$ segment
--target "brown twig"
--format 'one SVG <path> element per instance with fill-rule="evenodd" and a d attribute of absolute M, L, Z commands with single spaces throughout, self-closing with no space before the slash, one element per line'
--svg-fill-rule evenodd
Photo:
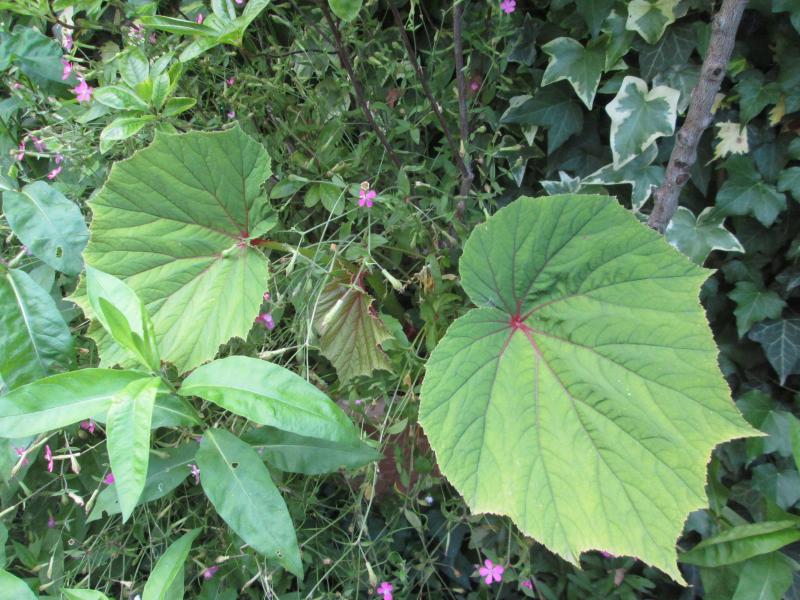
<path fill-rule="evenodd" d="M 327 4 L 327 0 L 321 0 L 319 4 L 334 37 L 334 43 L 341 63 L 347 72 L 354 90 L 357 102 L 361 107 L 367 120 L 375 132 L 385 149 L 390 159 L 396 168 L 400 169 L 402 165 L 392 149 L 387 138 L 375 121 L 368 105 L 364 97 L 363 90 L 359 81 L 356 77 L 352 66 L 347 55 L 339 30 L 331 15 Z"/>
<path fill-rule="evenodd" d="M 393 0 L 389 0 L 388 4 L 392 13 L 395 23 L 400 32 L 402 40 L 412 65 L 422 86 L 424 92 L 451 148 L 454 158 L 457 162 L 463 178 L 469 176 L 469 171 L 447 126 L 440 108 L 433 95 L 423 70 L 417 59 L 416 54 L 405 29 L 399 12 L 395 6 Z"/>
<path fill-rule="evenodd" d="M 726 72 L 726 68 L 733 49 L 736 33 L 748 0 L 723 0 L 721 7 L 713 19 L 712 30 L 707 53 L 702 66 L 699 80 L 693 91 L 686 118 L 677 135 L 667 168 L 664 181 L 654 193 L 654 208 L 648 220 L 648 225 L 662 234 L 677 209 L 680 192 L 690 177 L 690 170 L 697 159 L 697 148 L 701 135 L 713 120 L 711 110 L 716 96 Z"/>
<path fill-rule="evenodd" d="M 460 192 L 462 198 L 467 196 L 471 187 L 474 178 L 467 150 L 468 146 L 469 128 L 466 99 L 466 84 L 463 71 L 464 67 L 462 36 L 462 26 L 463 8 L 460 0 L 454 0 L 453 7 L 453 27 L 455 60 L 458 96 L 460 132 L 460 149 L 459 154 L 465 167 L 462 177 Z"/>

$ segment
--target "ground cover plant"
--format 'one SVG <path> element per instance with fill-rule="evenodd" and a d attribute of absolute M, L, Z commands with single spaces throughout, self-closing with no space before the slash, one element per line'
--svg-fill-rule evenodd
<path fill-rule="evenodd" d="M 786 0 L 470 0 L 419 2 L 415 0 L 0 0 L 0 192 L 0 599 L 347 598 L 559 599 L 652 598 L 736 600 L 800 598 L 800 420 L 800 5 Z"/>

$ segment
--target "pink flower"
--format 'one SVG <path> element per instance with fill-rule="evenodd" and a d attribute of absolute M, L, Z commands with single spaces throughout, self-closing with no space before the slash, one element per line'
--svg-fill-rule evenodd
<path fill-rule="evenodd" d="M 111 485 L 115 483 L 115 478 L 113 474 L 113 472 L 109 471 L 107 475 L 104 477 L 103 482 L 104 483 L 108 485 Z"/>
<path fill-rule="evenodd" d="M 19 150 L 15 156 L 15 157 L 17 161 L 21 161 L 24 157 L 25 156 L 26 142 L 23 140 L 19 145 Z"/>
<path fill-rule="evenodd" d="M 197 24 L 202 24 L 204 20 L 204 16 L 202 13 L 198 13 L 195 20 Z"/>
<path fill-rule="evenodd" d="M 200 483 L 200 471 L 199 467 L 195 464 L 189 464 L 188 466 L 190 469 L 190 473 L 195 479 L 195 483 L 196 485 Z"/>
<path fill-rule="evenodd" d="M 385 581 L 376 589 L 376 593 L 383 596 L 383 600 L 393 600 L 392 591 L 393 593 L 393 585 Z"/>
<path fill-rule="evenodd" d="M 529 589 L 533 589 L 533 585 L 531 580 L 526 580 L 521 582 L 521 586 L 526 588 Z"/>
<path fill-rule="evenodd" d="M 25 455 L 26 450 L 25 448 L 15 447 L 14 449 L 18 457 L 23 457 L 22 464 L 24 466 L 30 463 L 28 459 Z"/>
<path fill-rule="evenodd" d="M 71 33 L 66 33 L 64 36 L 63 43 L 63 47 L 68 51 L 72 50 L 73 44 L 73 38 Z"/>
<path fill-rule="evenodd" d="M 362 188 L 359 192 L 359 207 L 365 207 L 370 208 L 373 206 L 373 202 L 377 195 L 375 191 L 371 189 L 366 190 Z"/>
<path fill-rule="evenodd" d="M 93 90 L 86 82 L 82 77 L 79 81 L 79 85 L 72 89 L 73 93 L 75 93 L 78 103 L 90 101 Z"/>
<path fill-rule="evenodd" d="M 61 60 L 63 67 L 62 80 L 67 80 L 70 76 L 73 70 L 73 66 L 68 60 L 62 59 Z"/>
<path fill-rule="evenodd" d="M 50 180 L 54 179 L 59 175 L 62 170 L 62 166 L 57 166 L 57 167 L 53 169 L 47 174 L 47 178 Z"/>
<path fill-rule="evenodd" d="M 44 152 L 46 149 L 44 142 L 40 139 L 33 135 L 31 135 L 30 138 L 32 141 L 36 150 L 39 152 Z"/>
<path fill-rule="evenodd" d="M 484 561 L 485 567 L 480 567 L 479 572 L 480 576 L 483 577 L 486 584 L 490 585 L 494 582 L 500 582 L 505 569 L 500 565 L 495 565 L 491 560 L 487 559 Z"/>
<path fill-rule="evenodd" d="M 230 110 L 227 114 L 228 119 L 232 120 L 233 119 L 236 117 L 236 114 L 234 110 Z"/>
<path fill-rule="evenodd" d="M 275 329 L 275 323 L 271 313 L 267 312 L 268 313 L 262 313 L 255 319 L 262 324 L 269 330 Z"/>
<path fill-rule="evenodd" d="M 245 0 L 235 0 L 236 4 L 239 5 L 243 5 Z"/>
<path fill-rule="evenodd" d="M 477 92 L 480 88 L 480 84 L 477 80 L 473 79 L 470 83 L 470 88 L 473 92 Z"/>
<path fill-rule="evenodd" d="M 225 82 L 229 87 L 234 85 L 235 81 L 235 77 L 231 77 L 227 79 L 226 78 Z"/>
<path fill-rule="evenodd" d="M 269 292 L 264 292 L 263 296 L 263 300 L 269 302 L 271 298 L 271 296 Z"/>
<path fill-rule="evenodd" d="M 80 428 L 87 431 L 91 434 L 93 434 L 95 430 L 95 423 L 92 418 L 81 422 L 80 424 Z M 59 162 L 57 156 L 56 161 Z"/>
<path fill-rule="evenodd" d="M 500 7 L 506 14 L 510 14 L 514 12 L 516 7 L 516 0 L 503 0 L 500 5 Z"/>
<path fill-rule="evenodd" d="M 48 462 L 47 469 L 48 472 L 52 473 L 54 468 L 54 463 L 51 450 L 48 444 L 45 447 L 44 459 Z"/>
<path fill-rule="evenodd" d="M 63 154 L 57 153 L 54 158 L 54 160 L 57 165 L 61 164 L 64 160 Z"/>
<path fill-rule="evenodd" d="M 204 579 L 208 580 L 214 577 L 220 566 L 214 565 L 203 570 L 202 575 Z"/>

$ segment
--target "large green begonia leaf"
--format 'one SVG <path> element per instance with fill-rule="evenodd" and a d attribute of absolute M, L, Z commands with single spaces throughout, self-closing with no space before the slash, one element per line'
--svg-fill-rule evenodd
<path fill-rule="evenodd" d="M 151 316 L 162 358 L 174 363 L 182 373 L 215 356 L 220 345 L 235 336 L 245 337 L 257 315 L 267 283 L 268 263 L 262 253 L 250 245 L 250 233 L 269 209 L 266 197 L 261 194 L 261 185 L 270 174 L 270 159 L 263 147 L 238 128 L 216 133 L 195 132 L 179 135 L 159 133 L 149 147 L 114 165 L 106 183 L 90 204 L 94 215 L 90 230 L 90 240 L 84 255 L 87 264 L 123 280 L 140 298 Z M 125 361 L 125 351 L 95 330 L 104 365 Z M 78 299 L 88 311 L 88 304 Z"/>
<path fill-rule="evenodd" d="M 706 466 L 712 449 L 724 440 L 756 434 L 737 412 L 717 364 L 717 351 L 697 295 L 709 272 L 695 265 L 608 196 L 559 196 L 519 199 L 476 228 L 466 244 L 460 265 L 463 287 L 478 307 L 454 322 L 429 359 L 422 391 L 419 417 L 443 472 L 475 511 L 509 515 L 521 529 L 576 565 L 582 551 L 599 548 L 621 555 L 635 555 L 681 581 L 674 545 L 688 513 L 705 505 Z"/>

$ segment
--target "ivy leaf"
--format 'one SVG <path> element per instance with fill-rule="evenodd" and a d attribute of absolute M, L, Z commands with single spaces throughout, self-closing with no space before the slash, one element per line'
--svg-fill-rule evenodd
<path fill-rule="evenodd" d="M 671 136 L 674 132 L 677 117 L 678 91 L 665 86 L 656 86 L 649 92 L 645 82 L 637 77 L 626 76 L 615 98 L 607 105 L 605 110 L 611 119 L 610 141 L 614 166 L 617 170 L 641 153 L 661 136 Z"/>
<path fill-rule="evenodd" d="M 357 17 L 362 5 L 362 0 L 328 0 L 329 7 L 334 14 L 344 21 L 352 21 Z"/>
<path fill-rule="evenodd" d="M 113 473 L 123 519 L 123 523 L 127 521 L 138 502 L 146 482 L 150 449 L 150 431 L 156 394 L 162 380 L 157 377 L 134 380 L 113 398 L 107 417 L 107 449 Z"/>
<path fill-rule="evenodd" d="M 540 89 L 534 96 L 527 95 L 512 97 L 508 108 L 501 117 L 501 124 L 517 124 L 529 126 L 539 126 L 547 128 L 548 136 L 548 154 L 552 153 L 564 143 L 570 136 L 581 131 L 583 127 L 583 112 L 580 106 L 569 92 L 565 85 L 557 84 Z"/>
<path fill-rule="evenodd" d="M 235 336 L 246 337 L 259 310 L 268 277 L 268 262 L 260 251 L 249 245 L 250 230 L 270 207 L 260 188 L 270 173 L 270 161 L 265 149 L 237 127 L 218 133 L 193 132 L 180 135 L 158 133 L 151 146 L 114 165 L 104 186 L 90 203 L 94 216 L 90 229 L 90 241 L 83 255 L 88 265 L 123 280 L 141 299 L 151 317 L 162 359 L 173 362 L 182 373 L 215 356 L 220 345 Z M 125 352 L 105 336 L 89 331 L 97 340 L 103 364 L 113 364 L 125 361 Z M 90 316 L 92 311 L 80 294 L 75 298 Z"/>
<path fill-rule="evenodd" d="M 204 492 L 226 523 L 248 544 L 258 552 L 276 561 L 298 577 L 302 577 L 303 569 L 295 532 L 290 515 L 285 503 L 258 454 L 247 444 L 228 432 L 220 429 L 210 429 L 205 431 L 196 456 L 197 464 L 201 472 L 201 482 Z"/>
<path fill-rule="evenodd" d="M 781 192 L 788 192 L 795 200 L 800 201 L 800 167 L 796 166 L 794 167 L 790 167 L 781 171 L 778 178 L 777 189 Z"/>
<path fill-rule="evenodd" d="M 675 21 L 675 9 L 678 4 L 678 0 L 632 0 L 627 4 L 628 12 L 627 29 L 638 32 L 647 43 L 654 44 L 659 40 L 668 26 Z"/>
<path fill-rule="evenodd" d="M 782 386 L 789 375 L 800 373 L 800 318 L 792 318 L 773 321 L 767 321 L 756 324 L 750 331 L 748 335 L 751 339 L 761 344 L 770 363 L 779 375 Z"/>
<path fill-rule="evenodd" d="M 684 207 L 679 207 L 666 229 L 665 234 L 667 241 L 690 258 L 697 264 L 701 266 L 712 250 L 719 250 L 744 253 L 745 249 L 734 235 L 724 227 L 723 218 L 715 217 L 711 206 L 705 209 L 696 218 L 690 210 Z"/>
<path fill-rule="evenodd" d="M 26 247 L 38 258 L 56 270 L 71 275 L 77 275 L 82 270 L 83 264 L 81 254 L 88 240 L 88 230 L 79 207 L 56 189 L 43 181 L 38 181 L 27 185 L 20 192 L 8 191 L 3 193 L 3 211 L 13 231 Z"/>
<path fill-rule="evenodd" d="M 639 53 L 639 63 L 641 76 L 648 80 L 652 80 L 658 75 L 667 71 L 677 65 L 685 65 L 697 44 L 697 35 L 690 24 L 680 24 L 669 28 L 666 33 L 656 44 L 643 47 Z"/>
<path fill-rule="evenodd" d="M 459 263 L 463 288 L 478 307 L 454 322 L 429 359 L 421 393 L 420 420 L 444 473 L 474 511 L 509 515 L 521 529 L 576 565 L 585 549 L 605 549 L 618 555 L 635 555 L 681 581 L 674 545 L 689 512 L 705 505 L 706 466 L 711 450 L 722 441 L 756 434 L 737 412 L 717 363 L 717 350 L 697 295 L 708 272 L 690 262 L 611 198 L 599 196 L 553 196 L 519 199 L 474 229 Z"/>
<path fill-rule="evenodd" d="M 575 0 L 577 11 L 582 17 L 591 33 L 592 37 L 597 37 L 605 20 L 609 15 L 615 3 L 615 0 Z"/>
<path fill-rule="evenodd" d="M 751 69 L 741 74 L 735 88 L 740 97 L 739 104 L 739 112 L 741 120 L 745 124 L 762 112 L 767 106 L 778 102 L 780 98 L 780 90 L 776 82 L 766 82 L 763 74 L 759 70 Z"/>
<path fill-rule="evenodd" d="M 722 122 L 715 124 L 718 130 L 716 136 L 718 141 L 714 153 L 714 160 L 719 159 L 732 154 L 748 154 L 749 148 L 747 130 L 746 126 L 731 122 Z"/>
<path fill-rule="evenodd" d="M 542 79 L 542 87 L 565 79 L 573 88 L 580 99 L 591 110 L 598 85 L 605 66 L 605 41 L 599 38 L 591 41 L 584 47 L 577 41 L 571 38 L 559 37 L 544 45 L 542 49 L 550 58 Z"/>
<path fill-rule="evenodd" d="M 649 198 L 652 191 L 662 183 L 665 170 L 663 166 L 651 164 L 657 158 L 658 152 L 656 144 L 651 144 L 640 154 L 617 170 L 613 163 L 599 169 L 585 178 L 584 183 L 612 185 L 627 184 L 632 186 L 631 202 L 633 211 L 638 212 Z"/>
<path fill-rule="evenodd" d="M 52 373 L 69 369 L 73 360 L 73 341 L 69 329 L 52 297 L 33 280 L 26 272 L 16 269 L 7 270 L 0 264 L 0 377 L 11 390 Z"/>
<path fill-rule="evenodd" d="M 736 303 L 737 307 L 734 311 L 736 318 L 739 336 L 743 337 L 751 328 L 754 324 L 767 319 L 776 319 L 780 317 L 782 310 L 786 305 L 785 301 L 776 293 L 759 286 L 749 281 L 739 281 L 728 295 Z"/>
<path fill-rule="evenodd" d="M 736 156 L 726 160 L 725 167 L 729 177 L 716 195 L 716 210 L 721 216 L 742 215 L 752 215 L 766 227 L 772 225 L 779 215 L 786 207 L 786 200 L 785 195 L 777 191 L 775 187 L 764 182 L 749 158 Z"/>
<path fill-rule="evenodd" d="M 370 375 L 376 370 L 391 371 L 391 365 L 380 344 L 393 337 L 372 306 L 373 300 L 358 284 L 347 284 L 340 279 L 334 278 L 327 284 L 320 295 L 316 308 L 314 325 L 319 334 L 320 350 L 333 364 L 340 379 L 345 382 L 357 376 Z"/>

